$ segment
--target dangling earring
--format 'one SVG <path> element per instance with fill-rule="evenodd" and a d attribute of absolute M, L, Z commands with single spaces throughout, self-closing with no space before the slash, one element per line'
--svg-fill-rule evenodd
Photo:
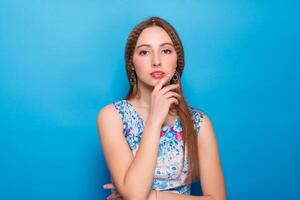
<path fill-rule="evenodd" d="M 178 83 L 179 77 L 180 76 L 178 71 L 176 70 L 171 80 L 173 81 L 171 82 L 175 84 Z"/>
<path fill-rule="evenodd" d="M 132 72 L 131 72 L 129 80 L 130 84 L 130 85 L 134 86 L 136 83 L 136 77 L 134 71 L 134 69 L 132 69 Z"/>

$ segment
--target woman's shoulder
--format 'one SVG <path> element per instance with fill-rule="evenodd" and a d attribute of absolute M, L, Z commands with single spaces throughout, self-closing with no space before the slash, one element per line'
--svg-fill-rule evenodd
<path fill-rule="evenodd" d="M 200 108 L 195 106 L 189 105 L 188 107 L 191 114 L 192 120 L 193 118 L 195 128 L 197 133 L 199 132 L 201 126 L 202 127 L 203 125 L 206 117 L 207 117 L 204 111 Z"/>
<path fill-rule="evenodd" d="M 127 112 L 127 108 L 126 101 L 123 99 L 119 99 L 121 100 L 114 100 L 102 107 L 102 108 L 99 112 L 99 114 L 104 113 L 106 113 L 103 115 L 112 115 L 116 118 L 117 118 L 121 117 L 122 121 Z"/>
<path fill-rule="evenodd" d="M 123 106 L 124 104 L 125 103 L 123 99 L 119 100 L 114 100 L 109 103 L 105 105 L 100 109 L 99 113 L 103 112 L 110 113 L 112 112 L 115 113 L 115 111 L 118 111 L 118 113 Z"/>
<path fill-rule="evenodd" d="M 110 103 L 105 105 L 99 110 L 98 115 L 98 119 L 102 117 L 103 118 L 105 118 L 109 116 L 113 116 L 115 114 L 115 110 L 114 107 L 113 102 Z"/>
<path fill-rule="evenodd" d="M 192 115 L 192 117 L 198 117 L 203 118 L 205 117 L 205 113 L 203 109 L 200 108 L 192 105 L 188 105 L 189 110 Z"/>
<path fill-rule="evenodd" d="M 102 129 L 109 129 L 109 127 L 122 128 L 122 121 L 119 116 L 119 114 L 115 108 L 115 107 L 112 101 L 111 103 L 105 105 L 98 111 L 97 120 L 97 125 L 99 128 L 99 130 L 102 126 Z"/>

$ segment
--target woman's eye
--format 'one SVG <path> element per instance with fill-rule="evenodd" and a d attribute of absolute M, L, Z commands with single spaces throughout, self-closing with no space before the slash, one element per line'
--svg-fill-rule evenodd
<path fill-rule="evenodd" d="M 143 50 L 139 52 L 139 55 L 145 55 L 148 51 Z"/>
<path fill-rule="evenodd" d="M 163 52 L 167 54 L 173 53 L 172 52 L 172 51 L 168 49 L 163 50 Z"/>

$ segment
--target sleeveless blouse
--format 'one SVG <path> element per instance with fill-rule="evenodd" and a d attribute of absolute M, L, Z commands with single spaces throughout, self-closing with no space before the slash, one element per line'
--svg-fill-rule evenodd
<path fill-rule="evenodd" d="M 191 183 L 185 183 L 185 178 L 186 180 L 188 169 L 187 150 L 183 161 L 183 133 L 179 115 L 173 122 L 162 126 L 160 134 L 160 141 L 155 172 L 152 184 L 152 189 L 160 191 L 168 191 L 181 194 L 191 194 Z M 145 124 L 143 120 L 136 111 L 132 104 L 125 100 L 114 101 L 113 103 L 121 118 L 123 125 L 123 134 L 134 156 L 137 152 Z M 194 128 L 198 134 L 203 122 L 204 112 L 201 110 L 191 106 L 188 106 L 191 115 L 194 123 Z M 117 192 L 114 188 L 111 192 Z M 113 184 L 112 176 L 110 178 Z"/>

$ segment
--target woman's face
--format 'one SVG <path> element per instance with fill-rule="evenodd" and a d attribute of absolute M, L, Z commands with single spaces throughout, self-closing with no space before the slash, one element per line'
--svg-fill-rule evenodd
<path fill-rule="evenodd" d="M 168 76 L 169 83 L 176 69 L 177 59 L 177 55 L 171 39 L 165 30 L 157 26 L 152 26 L 154 27 L 149 27 L 143 30 L 138 39 L 133 55 L 133 62 L 134 68 L 136 72 L 139 84 L 144 84 L 150 86 L 155 86 L 162 76 L 161 77 L 159 73 L 153 76 L 150 74 L 154 71 L 161 71 L 165 73 L 165 76 Z"/>

